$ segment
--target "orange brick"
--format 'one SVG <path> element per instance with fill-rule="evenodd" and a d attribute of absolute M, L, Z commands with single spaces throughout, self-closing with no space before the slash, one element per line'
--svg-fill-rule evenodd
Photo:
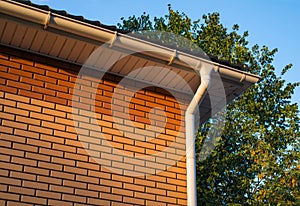
<path fill-rule="evenodd" d="M 72 139 L 76 140 L 77 138 L 77 134 L 72 133 L 68 132 L 58 131 L 59 130 L 54 130 L 54 136 L 62 137 L 63 138 Z"/>
<path fill-rule="evenodd" d="M 187 205 L 187 200 L 185 199 L 178 199 L 178 204 L 181 205 Z"/>
<path fill-rule="evenodd" d="M 16 65 L 20 64 L 24 65 L 23 64 L 31 66 L 33 66 L 33 61 L 24 59 L 25 58 L 20 58 L 12 56 L 11 58 L 10 56 L 10 61 L 12 62 L 9 62 L 15 64 L 16 62 Z"/>
<path fill-rule="evenodd" d="M 0 145 L 3 147 L 11 148 L 12 143 L 9 141 L 5 141 L 5 140 L 1 138 L 0 141 Z M 10 136 L 10 135 L 9 134 L 9 136 Z"/>
<path fill-rule="evenodd" d="M 43 162 L 38 162 L 38 166 L 39 168 L 43 168 L 53 170 L 62 171 L 63 169 L 63 165 L 53 163 Z"/>
<path fill-rule="evenodd" d="M 21 89 L 19 89 L 18 92 L 18 94 L 23 96 L 32 98 L 36 99 L 40 99 L 40 101 L 43 97 L 43 95 L 39 93 L 34 92 Z"/>
<path fill-rule="evenodd" d="M 23 76 L 20 77 L 20 82 L 27 84 L 29 84 L 33 86 L 42 87 L 44 87 L 44 83 L 43 81 L 39 81 L 35 79 L 34 81 L 32 78 L 25 77 Z"/>
<path fill-rule="evenodd" d="M 8 186 L 6 185 L 2 185 L 1 183 L 0 187 L 0 191 L 7 192 L 8 188 Z M 1 206 L 1 202 L 0 200 L 0 204 Z M 3 205 L 5 205 L 4 203 Z"/>
<path fill-rule="evenodd" d="M 134 197 L 143 199 L 148 200 L 155 200 L 155 195 L 151 194 L 138 192 L 134 192 Z"/>
<path fill-rule="evenodd" d="M 43 75 L 45 74 L 45 70 L 43 69 L 38 68 L 25 65 L 22 65 L 22 70 L 26 71 L 30 71 L 30 72 Z"/>
<path fill-rule="evenodd" d="M 46 205 L 47 199 L 45 198 L 41 198 L 29 196 L 24 196 L 24 194 L 21 198 L 21 201 L 24 202 L 37 204 Z"/>
<path fill-rule="evenodd" d="M 28 138 L 27 140 L 27 144 L 41 147 L 50 148 L 51 148 L 51 144 L 50 142 L 46 142 L 41 140 L 32 139 Z"/>
<path fill-rule="evenodd" d="M 37 161 L 35 160 L 31 160 L 26 158 L 12 157 L 12 162 L 15 163 L 24 165 L 33 166 L 37 166 Z"/>
<path fill-rule="evenodd" d="M 49 199 L 48 201 L 48 205 L 57 206 L 57 205 L 68 206 L 73 206 L 73 203 L 71 202 L 69 202 L 58 200 Z"/>
<path fill-rule="evenodd" d="M 64 158 L 70 159 L 74 160 L 87 162 L 88 161 L 88 157 L 90 156 L 85 155 L 75 154 L 66 152 Z"/>
<path fill-rule="evenodd" d="M 30 102 L 30 98 L 17 95 L 8 93 L 5 93 L 5 98 L 8 99 L 20 102 L 28 103 Z"/>
<path fill-rule="evenodd" d="M 100 182 L 101 185 L 109 186 L 113 187 L 122 188 L 122 182 L 118 182 L 110 180 L 105 179 L 101 179 Z"/>
<path fill-rule="evenodd" d="M 36 68 L 39 68 L 52 71 L 55 72 L 59 71 L 58 70 L 56 67 L 50 66 L 50 65 L 39 62 L 36 62 L 35 65 Z"/>
<path fill-rule="evenodd" d="M 6 120 L 2 120 L 2 125 L 5 126 L 16 128 L 20 129 L 27 130 L 27 124 L 17 122 Z"/>
<path fill-rule="evenodd" d="M 76 148 L 71 146 L 62 145 L 54 143 L 53 142 L 52 149 L 57 150 L 63 151 L 67 152 L 76 153 Z"/>
<path fill-rule="evenodd" d="M 26 180 L 35 181 L 36 179 L 36 175 L 30 174 L 29 174 L 22 172 L 11 171 L 10 173 L 10 177 L 14 178 L 23 179 L 21 180 Z"/>
<path fill-rule="evenodd" d="M 40 175 L 49 176 L 49 172 L 50 173 L 48 168 L 46 169 L 38 168 L 34 167 L 24 166 L 24 172 L 27 173 L 36 174 Z"/>
<path fill-rule="evenodd" d="M 141 147 L 149 149 L 155 149 L 155 147 L 156 145 L 152 143 L 139 141 L 135 141 L 135 146 Z"/>
<path fill-rule="evenodd" d="M 75 166 L 75 162 L 74 160 L 70 160 L 63 158 L 56 157 L 52 157 L 51 160 L 53 163 L 56 163 L 64 165 Z"/>
<path fill-rule="evenodd" d="M 170 190 L 175 191 L 176 191 L 176 185 L 167 184 L 165 183 L 157 182 L 156 185 L 156 187 L 161 189 L 165 189 L 169 191 L 172 191 Z"/>
<path fill-rule="evenodd" d="M 92 184 L 88 184 L 88 189 L 91 190 L 95 191 L 102 192 L 110 193 L 111 191 L 111 187 L 109 186 L 100 185 L 98 184 L 99 185 Z"/>
<path fill-rule="evenodd" d="M 37 179 L 38 182 L 52 184 L 61 185 L 62 183 L 62 179 L 58 178 L 50 177 L 42 176 L 38 176 Z"/>
<path fill-rule="evenodd" d="M 122 201 L 122 196 L 118 195 L 116 195 L 108 193 L 101 193 L 100 196 L 101 199 L 111 200 L 118 201 Z"/>
<path fill-rule="evenodd" d="M 54 103 L 50 103 L 48 102 L 35 99 L 31 99 L 31 104 L 44 107 L 52 109 L 54 109 L 55 105 Z"/>
<path fill-rule="evenodd" d="M 50 186 L 50 191 L 53 191 L 63 193 L 73 194 L 74 192 L 74 188 L 65 186 L 51 185 Z"/>
<path fill-rule="evenodd" d="M 47 155 L 59 157 L 63 157 L 63 151 L 59 151 L 45 148 L 40 148 L 39 153 Z"/>
<path fill-rule="evenodd" d="M 42 121 L 42 127 L 52 128 L 56 128 L 55 129 L 64 131 L 65 129 L 65 125 L 56 124 L 51 122 Z"/>
<path fill-rule="evenodd" d="M 8 177 L 9 171 L 7 170 L 0 169 L 0 176 Z"/>
<path fill-rule="evenodd" d="M 65 105 L 67 105 L 67 100 L 60 98 L 47 95 L 44 95 L 44 96 L 43 100 L 48 101 L 52 103 L 60 104 Z"/>
<path fill-rule="evenodd" d="M 19 136 L 31 138 L 38 139 L 39 137 L 39 133 L 32 132 L 23 130 L 15 129 L 14 134 Z"/>
<path fill-rule="evenodd" d="M 0 192 L 0 197 L 5 197 L 6 200 L 10 200 L 19 201 L 20 197 L 20 195 L 16 194 L 12 194 L 5 192 Z"/>
<path fill-rule="evenodd" d="M 135 184 L 140 185 L 151 187 L 155 187 L 155 182 L 153 181 L 151 181 L 143 179 L 135 178 Z"/>
<path fill-rule="evenodd" d="M 0 126 L 1 135 L 6 134 L 4 133 L 9 134 L 13 134 L 13 128 L 5 127 L 1 125 Z"/>
<path fill-rule="evenodd" d="M 128 197 L 124 197 L 123 200 L 123 202 L 134 204 L 141 205 L 145 205 L 145 201 L 144 198 L 140 199 Z"/>
<path fill-rule="evenodd" d="M 186 199 L 187 198 L 186 193 L 171 191 L 167 191 L 167 196 L 170 197 L 178 198 L 182 199 Z"/>
<path fill-rule="evenodd" d="M 36 86 L 33 86 L 32 89 L 32 91 L 42 94 L 51 95 L 51 96 L 55 96 L 56 92 L 53 90 L 48 89 Z"/>
<path fill-rule="evenodd" d="M 108 173 L 102 171 L 88 170 L 88 176 L 106 179 L 111 179 L 111 175 L 112 174 Z"/>
<path fill-rule="evenodd" d="M 136 93 L 135 96 L 137 99 L 145 100 L 146 101 L 155 102 L 155 98 L 150 96 L 138 93 Z"/>
<path fill-rule="evenodd" d="M 48 199 L 48 198 L 55 199 L 61 199 L 62 194 L 60 193 L 46 191 L 38 190 L 36 192 L 36 196 L 39 197 L 44 197 Z"/>
<path fill-rule="evenodd" d="M 74 121 L 72 120 L 67 119 L 63 118 L 55 117 L 55 122 L 61 124 L 67 125 L 74 126 Z"/>
<path fill-rule="evenodd" d="M 133 145 L 134 143 L 135 142 L 131 139 L 126 137 L 117 136 L 113 136 L 113 141 L 115 142 L 119 142 L 124 144 Z"/>
<path fill-rule="evenodd" d="M 33 152 L 37 153 L 38 149 L 38 147 L 34 146 L 27 145 L 25 144 L 13 143 L 13 148 L 18 150 L 27 151 Z"/>
<path fill-rule="evenodd" d="M 23 194 L 27 195 L 31 195 L 33 196 L 35 191 L 33 190 L 35 189 L 30 189 L 21 187 L 9 186 L 9 188 L 8 192 L 12 193 Z"/>
<path fill-rule="evenodd" d="M 162 99 L 158 98 L 154 100 L 156 101 L 155 102 L 161 105 L 165 105 L 171 107 L 175 107 L 175 103 L 171 101 L 169 101 Z"/>
<path fill-rule="evenodd" d="M 124 188 L 127 189 L 134 191 L 144 192 L 145 191 L 145 187 L 143 186 L 133 184 L 125 183 L 124 184 Z"/>
<path fill-rule="evenodd" d="M 66 172 L 54 171 L 52 170 L 50 174 L 51 177 L 61 178 L 64 179 L 73 180 L 75 179 L 75 175 L 74 174 L 64 173 Z"/>
<path fill-rule="evenodd" d="M 166 183 L 167 182 L 167 178 L 165 177 L 154 175 L 149 175 L 145 177 L 147 178 L 146 179 L 153 181 Z"/>
<path fill-rule="evenodd" d="M 133 197 L 133 191 L 127 190 L 116 188 L 112 188 L 112 193 L 115 194 L 123 196 L 128 196 Z"/>
<path fill-rule="evenodd" d="M 49 121 L 53 122 L 54 121 L 54 117 L 49 115 L 42 114 L 33 112 L 30 112 L 30 117 L 33 118 L 41 120 Z"/>
<path fill-rule="evenodd" d="M 0 59 L 7 60 L 9 59 L 9 55 L 8 55 L 4 53 L 0 53 Z"/>
<path fill-rule="evenodd" d="M 111 205 L 114 206 L 132 206 L 132 204 L 127 203 L 129 204 L 127 204 L 123 202 L 112 202 Z"/>
<path fill-rule="evenodd" d="M 75 189 L 75 195 L 79 195 L 87 197 L 91 197 L 98 198 L 99 196 L 99 192 L 92 191 L 88 190 L 79 189 Z"/>
<path fill-rule="evenodd" d="M 87 204 L 88 202 L 88 204 L 97 205 L 110 205 L 111 203 L 112 202 L 108 200 L 104 200 L 97 198 L 88 198 Z"/>
<path fill-rule="evenodd" d="M 71 94 L 69 94 L 61 92 L 56 92 L 56 96 L 63 99 L 67 99 L 69 101 L 74 101 L 72 100 L 79 101 L 79 98 L 74 96 Z"/>
<path fill-rule="evenodd" d="M 76 175 L 76 181 L 84 182 L 94 184 L 99 184 L 99 178 L 86 176 L 80 175 Z"/>
<path fill-rule="evenodd" d="M 177 173 L 184 175 L 186 174 L 186 168 L 185 167 L 181 168 L 177 167 L 171 167 L 168 169 L 170 172 Z"/>
<path fill-rule="evenodd" d="M 19 122 L 28 124 L 35 125 L 39 126 L 41 121 L 36 119 L 28 118 L 29 117 L 16 116 L 16 121 Z"/>
<path fill-rule="evenodd" d="M 40 137 L 40 139 L 44 141 L 57 143 L 62 144 L 64 144 L 64 139 L 59 137 L 56 137 L 51 135 L 41 134 Z"/>
<path fill-rule="evenodd" d="M 34 79 L 40 80 L 41 81 L 50 83 L 55 84 L 56 84 L 57 80 L 56 78 L 49 77 L 42 75 L 38 74 L 34 74 Z"/>
<path fill-rule="evenodd" d="M 14 81 L 9 80 L 8 79 L 6 84 L 8 87 L 21 88 L 24 90 L 31 90 L 31 85 L 27 84 Z"/>
<path fill-rule="evenodd" d="M 7 162 L 11 161 L 10 160 L 10 156 L 6 155 L 1 155 L 0 157 L 0 161 Z"/>
<path fill-rule="evenodd" d="M 114 174 L 112 174 L 112 180 L 123 182 L 129 183 L 133 183 L 134 180 L 135 179 L 129 176 L 126 176 Z"/>
<path fill-rule="evenodd" d="M 21 186 L 21 180 L 13 178 L 5 177 L 0 177 L 0 180 L 1 184 L 13 185 L 17 186 Z M 7 169 L 9 169 L 8 167 Z"/>
<path fill-rule="evenodd" d="M 163 202 L 176 204 L 177 202 L 176 198 L 174 198 L 163 196 L 158 196 L 160 195 L 156 196 L 156 199 L 159 201 Z"/>
<path fill-rule="evenodd" d="M 74 203 L 75 202 L 85 203 L 87 202 L 87 198 L 85 197 L 75 195 L 63 194 L 62 196 L 62 200 L 70 201 Z"/>
<path fill-rule="evenodd" d="M 124 150 L 128 150 L 133 152 L 142 153 L 144 154 L 145 153 L 145 149 L 141 147 L 134 146 L 128 145 L 124 145 Z"/>
<path fill-rule="evenodd" d="M 13 121 L 15 119 L 15 115 L 14 114 L 10 114 L 2 112 L 0 112 L 1 119 L 5 119 Z"/>
<path fill-rule="evenodd" d="M 79 188 L 86 189 L 87 187 L 87 183 L 83 182 L 74 181 L 68 180 L 63 180 L 63 185 L 66 186 L 74 188 Z"/>
<path fill-rule="evenodd" d="M 52 77 L 58 79 L 66 80 L 67 81 L 68 80 L 68 76 L 66 75 L 62 75 L 57 73 L 57 71 L 53 72 L 54 71 L 46 71 L 46 76 Z"/>
<path fill-rule="evenodd" d="M 87 169 L 75 168 L 77 167 L 64 166 L 64 172 L 66 172 L 76 174 L 87 175 Z"/>
<path fill-rule="evenodd" d="M 45 114 L 57 117 L 60 117 L 65 118 L 66 116 L 66 112 L 62 112 L 62 111 L 55 110 L 44 108 L 43 109 L 42 113 Z"/>
<path fill-rule="evenodd" d="M 45 83 L 45 87 L 52 90 L 56 91 L 60 91 L 66 93 L 68 92 L 68 88 L 63 86 L 49 83 Z M 59 77 L 62 77 L 62 75 L 59 75 Z"/>
<path fill-rule="evenodd" d="M 4 108 L 4 112 L 10 113 L 12 114 L 16 114 L 24 116 L 29 116 L 29 112 L 28 111 L 15 108 L 5 106 Z"/>
<path fill-rule="evenodd" d="M 17 88 L 7 87 L 9 86 L 0 85 L 0 91 L 6 92 L 10 93 L 17 94 L 18 90 Z M 1 80 L 2 82 L 4 81 L 2 80 Z M 1 76 L 1 71 L 0 74 Z"/>
<path fill-rule="evenodd" d="M 182 180 L 179 180 L 171 178 L 167 178 L 167 183 L 172 184 L 179 186 L 186 186 L 186 181 Z"/>
<path fill-rule="evenodd" d="M 9 79 L 14 81 L 18 81 L 19 79 L 19 75 L 12 74 L 5 72 L 0 72 L 0 74 L 1 78 L 5 79 Z M 0 62 L 1 64 L 1 60 Z"/>
<path fill-rule="evenodd" d="M 22 183 L 22 187 L 31 188 L 35 189 L 48 190 L 48 184 L 36 182 L 37 181 L 31 181 L 23 180 Z"/>

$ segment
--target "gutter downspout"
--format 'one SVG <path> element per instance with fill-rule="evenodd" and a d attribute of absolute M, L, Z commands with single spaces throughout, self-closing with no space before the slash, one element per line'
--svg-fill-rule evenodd
<path fill-rule="evenodd" d="M 208 89 L 211 81 L 211 75 L 213 71 L 213 66 L 209 67 L 206 63 L 202 64 L 199 72 L 201 79 L 201 83 L 196 92 L 186 111 L 185 115 L 186 137 L 186 159 L 187 181 L 187 200 L 188 206 L 197 206 L 197 198 L 196 177 L 196 165 L 195 144 L 195 140 L 197 129 L 195 119 L 195 112 L 197 107 L 201 102 L 203 100 Z"/>

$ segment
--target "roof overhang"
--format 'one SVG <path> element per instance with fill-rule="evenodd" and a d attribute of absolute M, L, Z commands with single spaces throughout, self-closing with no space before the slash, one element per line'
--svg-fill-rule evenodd
<path fill-rule="evenodd" d="M 227 103 L 231 101 L 238 96 L 249 87 L 260 79 L 261 77 L 227 66 L 187 53 L 176 51 L 176 58 L 174 58 L 174 49 L 167 47 L 114 31 L 71 18 L 37 8 L 33 6 L 27 5 L 11 0 L 1 0 L 0 5 L 0 43 L 3 45 L 72 63 L 79 65 L 84 65 L 90 55 L 105 43 L 111 44 L 106 49 L 105 55 L 99 58 L 104 61 L 98 61 L 97 65 L 89 65 L 87 66 L 102 67 L 105 61 L 113 56 L 121 56 L 124 54 L 132 53 L 110 69 L 110 72 L 121 76 L 125 76 L 129 73 L 142 66 L 146 66 L 150 69 L 154 67 L 166 68 L 170 73 L 166 73 L 159 75 L 151 76 L 151 72 L 140 73 L 132 77 L 135 80 L 162 87 L 183 93 L 187 93 L 191 87 L 194 92 L 198 88 L 200 81 L 198 70 L 200 64 L 204 63 L 213 67 L 220 76 L 225 90 L 226 99 Z M 200 109 L 202 120 L 209 118 L 212 106 L 207 95 L 202 103 Z M 175 73 L 185 81 L 170 81 L 171 73 Z M 216 92 L 220 89 L 215 87 Z"/>

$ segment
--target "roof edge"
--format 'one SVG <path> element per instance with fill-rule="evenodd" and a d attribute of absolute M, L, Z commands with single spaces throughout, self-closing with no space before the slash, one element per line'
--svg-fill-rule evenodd
<path fill-rule="evenodd" d="M 186 67 L 188 63 L 190 69 L 197 70 L 200 62 L 204 62 L 213 65 L 215 70 L 222 75 L 229 76 L 235 80 L 240 82 L 245 81 L 251 83 L 256 83 L 260 78 L 259 76 L 234 68 L 231 66 L 226 65 L 179 51 L 175 51 L 175 57 L 174 54 L 174 49 L 137 38 L 121 33 L 116 30 L 112 30 L 81 21 L 70 17 L 70 16 L 61 15 L 56 12 L 52 14 L 51 10 L 47 11 L 44 9 L 38 8 L 35 6 L 29 5 L 13 0 L 2 0 L 0 3 L 0 12 L 8 15 L 41 25 L 45 29 L 52 28 L 93 40 L 104 43 L 109 43 L 114 46 L 133 51 L 144 51 L 148 49 L 150 51 L 157 51 L 156 55 L 152 53 L 148 55 L 158 59 L 163 60 L 172 64 L 178 64 Z"/>

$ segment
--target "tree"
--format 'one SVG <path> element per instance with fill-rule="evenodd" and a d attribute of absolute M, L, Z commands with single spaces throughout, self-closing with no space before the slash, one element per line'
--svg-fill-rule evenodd
<path fill-rule="evenodd" d="M 277 49 L 270 50 L 267 46 L 261 46 L 255 45 L 250 47 L 247 40 L 248 32 L 240 33 L 238 25 L 233 25 L 232 29 L 225 28 L 220 21 L 220 15 L 216 13 L 204 15 L 201 20 L 193 21 L 185 14 L 173 10 L 169 4 L 169 13 L 163 17 L 154 17 L 153 21 L 148 14 L 144 13 L 140 17 L 132 16 L 127 19 L 121 18 L 122 22 L 117 26 L 124 31 L 137 32 L 144 30 L 154 30 L 171 32 L 185 37 L 197 45 L 208 54 L 224 60 L 228 60 L 234 63 L 242 63 L 247 65 L 248 71 L 261 76 L 262 80 L 240 96 L 227 107 L 227 116 L 223 133 L 215 149 L 209 157 L 202 161 L 197 161 L 197 177 L 198 199 L 199 205 L 225 205 L 229 204 L 258 205 L 270 204 L 275 205 L 295 205 L 299 203 L 300 191 L 300 122 L 298 105 L 290 101 L 295 89 L 300 83 L 289 83 L 284 80 L 284 74 L 293 67 L 290 64 L 283 68 L 280 75 L 276 74 L 274 65 L 272 63 Z M 208 120 L 199 130 L 196 143 L 198 155 L 208 134 L 208 130 L 213 122 Z"/>

